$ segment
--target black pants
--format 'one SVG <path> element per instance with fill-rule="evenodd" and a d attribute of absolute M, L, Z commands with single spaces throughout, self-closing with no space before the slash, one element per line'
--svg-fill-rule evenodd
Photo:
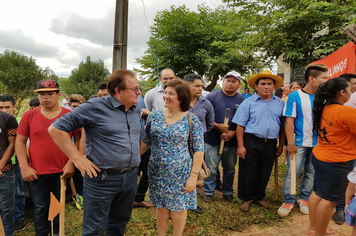
<path fill-rule="evenodd" d="M 137 190 L 135 198 L 135 202 L 140 202 L 144 201 L 145 195 L 148 189 L 148 175 L 147 171 L 149 158 L 151 153 L 151 149 L 149 149 L 142 155 L 141 156 L 141 161 L 139 167 L 139 171 L 142 171 L 142 175 L 140 179 L 139 183 L 137 187 Z"/>
<path fill-rule="evenodd" d="M 251 134 L 245 133 L 244 136 L 244 143 L 246 150 L 246 154 L 245 159 L 239 158 L 238 188 L 238 198 L 245 201 L 254 200 L 262 200 L 265 196 L 265 192 L 270 176 L 273 167 L 276 151 L 277 139 L 266 141 Z"/>

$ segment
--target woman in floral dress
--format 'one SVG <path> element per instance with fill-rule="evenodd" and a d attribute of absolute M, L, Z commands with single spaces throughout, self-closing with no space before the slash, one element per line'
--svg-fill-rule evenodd
<path fill-rule="evenodd" d="M 194 157 L 190 156 L 188 148 L 188 139 L 190 130 L 188 121 L 189 117 L 190 95 L 190 90 L 188 85 L 182 81 L 178 79 L 167 82 L 163 97 L 165 104 L 165 109 L 151 112 L 147 119 L 146 132 L 145 138 L 141 144 L 141 153 L 144 153 L 151 145 L 151 154 L 148 166 L 148 175 L 150 200 L 156 208 L 156 219 L 158 235 L 166 235 L 168 222 L 170 216 L 173 222 L 173 236 L 182 235 L 186 221 L 187 215 L 187 209 L 195 209 L 197 205 L 196 183 L 197 179 L 204 155 L 203 129 L 198 118 L 194 114 L 192 118 L 192 129 Z"/>

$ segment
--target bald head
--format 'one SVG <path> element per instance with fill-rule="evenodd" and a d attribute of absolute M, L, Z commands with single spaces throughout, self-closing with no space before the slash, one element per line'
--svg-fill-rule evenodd
<path fill-rule="evenodd" d="M 172 69 L 166 68 L 167 69 L 163 69 L 160 73 L 160 79 L 162 83 L 163 88 L 167 82 L 176 78 L 174 71 Z"/>

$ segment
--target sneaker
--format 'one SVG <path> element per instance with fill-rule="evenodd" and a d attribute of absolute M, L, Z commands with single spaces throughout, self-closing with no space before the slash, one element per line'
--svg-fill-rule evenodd
<path fill-rule="evenodd" d="M 23 220 L 19 220 L 21 221 L 15 221 L 14 231 L 17 232 L 23 231 L 25 229 L 25 225 Z"/>
<path fill-rule="evenodd" d="M 83 210 L 83 197 L 77 194 L 76 196 L 72 196 L 74 202 L 77 209 L 82 210 Z"/>
<path fill-rule="evenodd" d="M 336 210 L 332 217 L 332 218 L 335 222 L 336 224 L 340 225 L 344 223 L 345 221 L 345 215 L 344 211 L 340 210 Z"/>
<path fill-rule="evenodd" d="M 289 215 L 289 214 L 293 208 L 293 204 L 287 203 L 283 203 L 283 205 L 278 209 L 278 213 L 281 217 L 285 217 Z"/>
<path fill-rule="evenodd" d="M 309 213 L 308 201 L 306 200 L 298 199 L 297 202 L 300 208 L 301 213 L 308 215 Z"/>
<path fill-rule="evenodd" d="M 226 200 L 231 203 L 235 203 L 238 201 L 231 195 L 225 195 L 223 196 L 224 200 Z"/>
<path fill-rule="evenodd" d="M 197 207 L 197 208 L 193 210 L 191 210 L 198 214 L 203 214 L 204 213 L 202 209 L 198 206 Z"/>
<path fill-rule="evenodd" d="M 211 203 L 213 200 L 213 196 L 209 195 L 204 195 L 203 200 L 208 203 Z"/>

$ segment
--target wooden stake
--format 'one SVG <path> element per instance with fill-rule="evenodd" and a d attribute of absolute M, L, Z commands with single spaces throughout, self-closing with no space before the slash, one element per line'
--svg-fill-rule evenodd
<path fill-rule="evenodd" d="M 225 116 L 224 125 L 228 125 L 229 118 L 230 108 L 226 108 L 226 112 Z M 221 140 L 219 152 L 219 154 L 222 154 L 224 146 L 224 140 Z"/>
<path fill-rule="evenodd" d="M 0 236 L 5 236 L 5 234 L 2 222 L 1 217 L 0 215 Z"/>
<path fill-rule="evenodd" d="M 292 195 L 296 195 L 296 165 L 295 154 L 294 152 L 291 156 L 290 165 L 291 181 L 291 193 Z"/>
<path fill-rule="evenodd" d="M 60 213 L 59 220 L 59 236 L 63 236 L 65 235 L 64 232 L 65 213 L 65 199 L 66 183 L 66 179 L 64 178 L 62 179 L 61 180 L 61 187 L 60 202 L 61 206 L 62 204 L 62 209 Z"/>

